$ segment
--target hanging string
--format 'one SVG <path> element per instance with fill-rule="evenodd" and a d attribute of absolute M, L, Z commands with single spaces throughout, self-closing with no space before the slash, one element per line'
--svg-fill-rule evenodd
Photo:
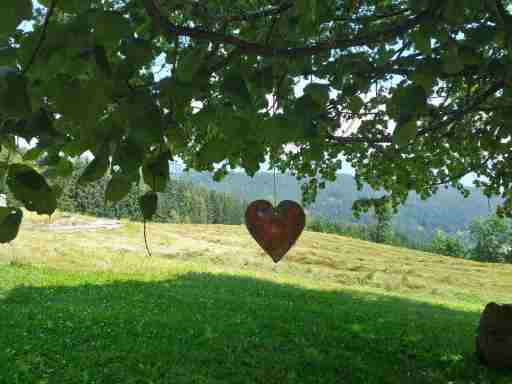
<path fill-rule="evenodd" d="M 273 172 L 274 170 L 273 185 L 273 192 L 274 206 L 278 205 L 277 204 L 277 178 L 276 169 L 274 165 Z"/>

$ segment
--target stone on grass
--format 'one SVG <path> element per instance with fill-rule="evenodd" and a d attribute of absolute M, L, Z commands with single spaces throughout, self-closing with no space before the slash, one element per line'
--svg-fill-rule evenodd
<path fill-rule="evenodd" d="M 512 304 L 499 305 L 493 302 L 487 304 L 481 316 L 476 341 L 476 349 L 477 355 L 481 363 L 492 368 L 503 368 L 512 369 Z"/>

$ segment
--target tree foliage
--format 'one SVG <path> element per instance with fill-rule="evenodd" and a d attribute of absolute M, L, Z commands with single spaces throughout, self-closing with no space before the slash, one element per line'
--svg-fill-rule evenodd
<path fill-rule="evenodd" d="M 117 202 L 105 201 L 116 175 L 108 175 L 94 182 L 86 184 L 80 184 L 76 182 L 85 168 L 84 164 L 78 163 L 77 168 L 69 178 L 56 178 L 54 186 L 61 190 L 58 202 L 58 209 L 67 212 L 94 215 L 100 217 L 131 219 L 135 221 L 150 220 L 163 223 L 227 224 L 233 224 L 238 225 L 242 223 L 246 204 L 241 200 L 224 193 L 215 192 L 203 187 L 179 180 L 171 179 L 163 192 L 155 193 L 143 185 L 130 184 L 128 193 Z M 16 202 L 13 195 L 10 200 Z"/>
<path fill-rule="evenodd" d="M 126 193 L 128 181 L 138 181 L 142 169 L 142 180 L 156 193 L 168 183 L 168 160 L 180 157 L 190 169 L 214 171 L 219 179 L 231 168 L 241 167 L 252 176 L 267 158 L 281 171 L 288 170 L 304 182 L 304 202 L 311 202 L 325 181 L 334 180 L 344 157 L 355 169 L 359 185 L 366 182 L 375 189 L 383 188 L 396 208 L 412 189 L 426 198 L 447 182 L 466 192 L 459 179 L 471 171 L 483 177 L 482 185 L 487 195 L 500 194 L 506 199 L 497 213 L 512 215 L 512 140 L 512 0 L 282 0 L 239 0 L 198 2 L 142 0 L 41 0 L 35 8 L 30 0 L 4 0 L 0 2 L 0 144 L 3 148 L 14 136 L 38 142 L 31 156 L 46 154 L 52 175 L 70 175 L 68 159 L 89 151 L 96 157 L 79 182 L 95 181 L 110 170 L 117 173 L 106 200 L 117 200 Z M 54 204 L 40 175 L 26 170 L 23 186 L 38 186 L 25 194 L 44 190 L 44 201 L 35 211 L 50 214 Z M 31 27 L 17 28 L 22 21 L 30 21 Z M 0 167 L 18 167 L 16 163 Z"/>
<path fill-rule="evenodd" d="M 495 216 L 484 219 L 476 220 L 471 224 L 470 229 L 471 238 L 474 244 L 468 255 L 471 259 L 488 262 L 512 263 L 512 224 L 511 220 L 503 219 Z"/>
<path fill-rule="evenodd" d="M 438 230 L 432 240 L 430 251 L 438 254 L 455 257 L 466 257 L 466 249 L 463 243 L 459 238 L 452 236 L 447 235 L 444 231 Z"/>

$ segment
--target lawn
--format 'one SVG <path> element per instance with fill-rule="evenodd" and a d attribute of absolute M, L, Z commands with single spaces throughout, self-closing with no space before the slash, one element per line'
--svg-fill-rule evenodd
<path fill-rule="evenodd" d="M 13 246 L 0 246 L 0 383 L 512 383 L 512 373 L 487 369 L 479 366 L 474 356 L 474 337 L 480 311 L 488 300 L 503 302 L 512 296 L 512 266 L 481 264 L 362 242 L 337 236 L 307 233 L 277 267 L 261 253 L 242 227 L 150 224 L 150 239 L 154 257 L 145 256 L 139 224 L 123 222 L 121 229 L 97 232 L 65 233 L 49 231 L 50 225 L 33 220 L 25 225 Z M 76 219 L 60 215 L 54 222 Z"/>

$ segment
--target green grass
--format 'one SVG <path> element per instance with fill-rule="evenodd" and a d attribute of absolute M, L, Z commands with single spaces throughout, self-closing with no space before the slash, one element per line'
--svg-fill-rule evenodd
<path fill-rule="evenodd" d="M 240 228 L 217 226 L 151 226 L 153 244 L 157 257 L 149 259 L 137 249 L 127 250 L 140 240 L 138 225 L 129 224 L 119 231 L 68 235 L 43 232 L 39 227 L 25 230 L 12 249 L 5 245 L 0 249 L 0 307 L 0 383 L 344 383 L 512 383 L 512 373 L 480 367 L 474 356 L 474 337 L 480 311 L 489 297 L 504 298 L 511 297 L 510 281 L 512 268 L 472 263 L 354 241 L 340 237 L 306 233 L 295 249 L 276 268 L 258 252 Z M 206 253 L 203 248 L 209 242 L 234 249 Z M 488 283 L 476 288 L 477 279 Z M 93 245 L 93 238 L 102 240 Z"/>

